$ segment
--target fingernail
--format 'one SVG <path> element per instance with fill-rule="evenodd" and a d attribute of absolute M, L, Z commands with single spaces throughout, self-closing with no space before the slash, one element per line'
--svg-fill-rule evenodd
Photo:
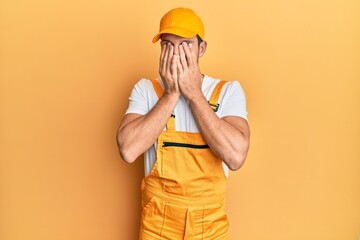
<path fill-rule="evenodd" d="M 189 47 L 192 47 L 192 43 L 189 43 Z"/>

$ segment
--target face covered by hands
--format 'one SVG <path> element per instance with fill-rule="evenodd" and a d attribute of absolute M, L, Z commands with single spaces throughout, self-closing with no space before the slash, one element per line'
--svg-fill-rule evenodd
<path fill-rule="evenodd" d="M 201 95 L 202 97 L 201 87 L 203 75 L 201 73 L 198 63 L 198 59 L 204 54 L 206 47 L 206 42 L 202 42 L 199 46 L 198 41 L 196 36 L 192 38 L 184 38 L 170 34 L 163 34 L 161 44 L 160 67 L 159 72 L 165 86 L 165 93 L 170 94 L 175 94 L 179 95 L 182 94 L 185 98 L 190 100 L 192 98 Z"/>

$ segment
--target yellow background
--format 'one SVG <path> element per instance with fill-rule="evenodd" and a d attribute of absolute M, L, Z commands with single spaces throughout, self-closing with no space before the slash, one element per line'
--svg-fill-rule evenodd
<path fill-rule="evenodd" d="M 97 240 L 136 239 L 140 216 L 140 182 L 143 175 L 142 159 L 131 165 L 122 162 L 117 151 L 115 134 L 128 103 L 128 97 L 134 84 L 142 77 L 157 77 L 159 46 L 151 43 L 162 15 L 171 8 L 181 6 L 191 7 L 201 16 L 205 24 L 208 49 L 201 61 L 201 68 L 206 74 L 223 79 L 240 81 L 246 93 L 251 131 L 251 147 L 246 163 L 239 171 L 230 173 L 227 197 L 231 239 L 256 240 L 268 239 L 273 240 L 344 240 L 357 239 L 360 226 L 360 3 L 356 0 L 323 0 L 185 1 L 154 0 L 150 1 L 80 0 L 1 0 L 0 8 L 0 240 Z"/>

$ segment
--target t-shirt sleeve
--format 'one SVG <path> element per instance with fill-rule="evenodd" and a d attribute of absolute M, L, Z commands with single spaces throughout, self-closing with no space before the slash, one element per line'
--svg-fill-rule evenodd
<path fill-rule="evenodd" d="M 132 113 L 134 113 L 144 115 L 148 113 L 149 109 L 148 103 L 147 98 L 148 100 L 148 95 L 147 88 L 149 84 L 147 79 L 140 79 L 136 84 L 133 89 L 129 98 L 129 104 L 128 109 L 127 109 L 125 114 Z"/>
<path fill-rule="evenodd" d="M 247 120 L 246 100 L 245 95 L 243 89 L 238 81 L 231 81 L 233 82 L 229 82 L 227 87 L 224 92 L 224 94 L 222 100 L 222 105 L 220 109 L 220 117 L 231 116 L 236 116 L 241 117 Z"/>

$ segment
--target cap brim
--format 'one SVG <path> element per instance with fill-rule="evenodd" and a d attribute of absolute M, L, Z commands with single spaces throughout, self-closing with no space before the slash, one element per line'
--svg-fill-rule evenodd
<path fill-rule="evenodd" d="M 186 30 L 188 29 L 184 29 L 177 27 L 175 28 L 168 28 L 164 29 L 157 34 L 155 36 L 152 41 L 154 43 L 158 41 L 160 39 L 161 35 L 162 34 L 166 33 L 171 34 L 178 35 L 176 36 L 187 38 L 192 38 L 197 35 L 197 33 L 192 31 Z"/>

